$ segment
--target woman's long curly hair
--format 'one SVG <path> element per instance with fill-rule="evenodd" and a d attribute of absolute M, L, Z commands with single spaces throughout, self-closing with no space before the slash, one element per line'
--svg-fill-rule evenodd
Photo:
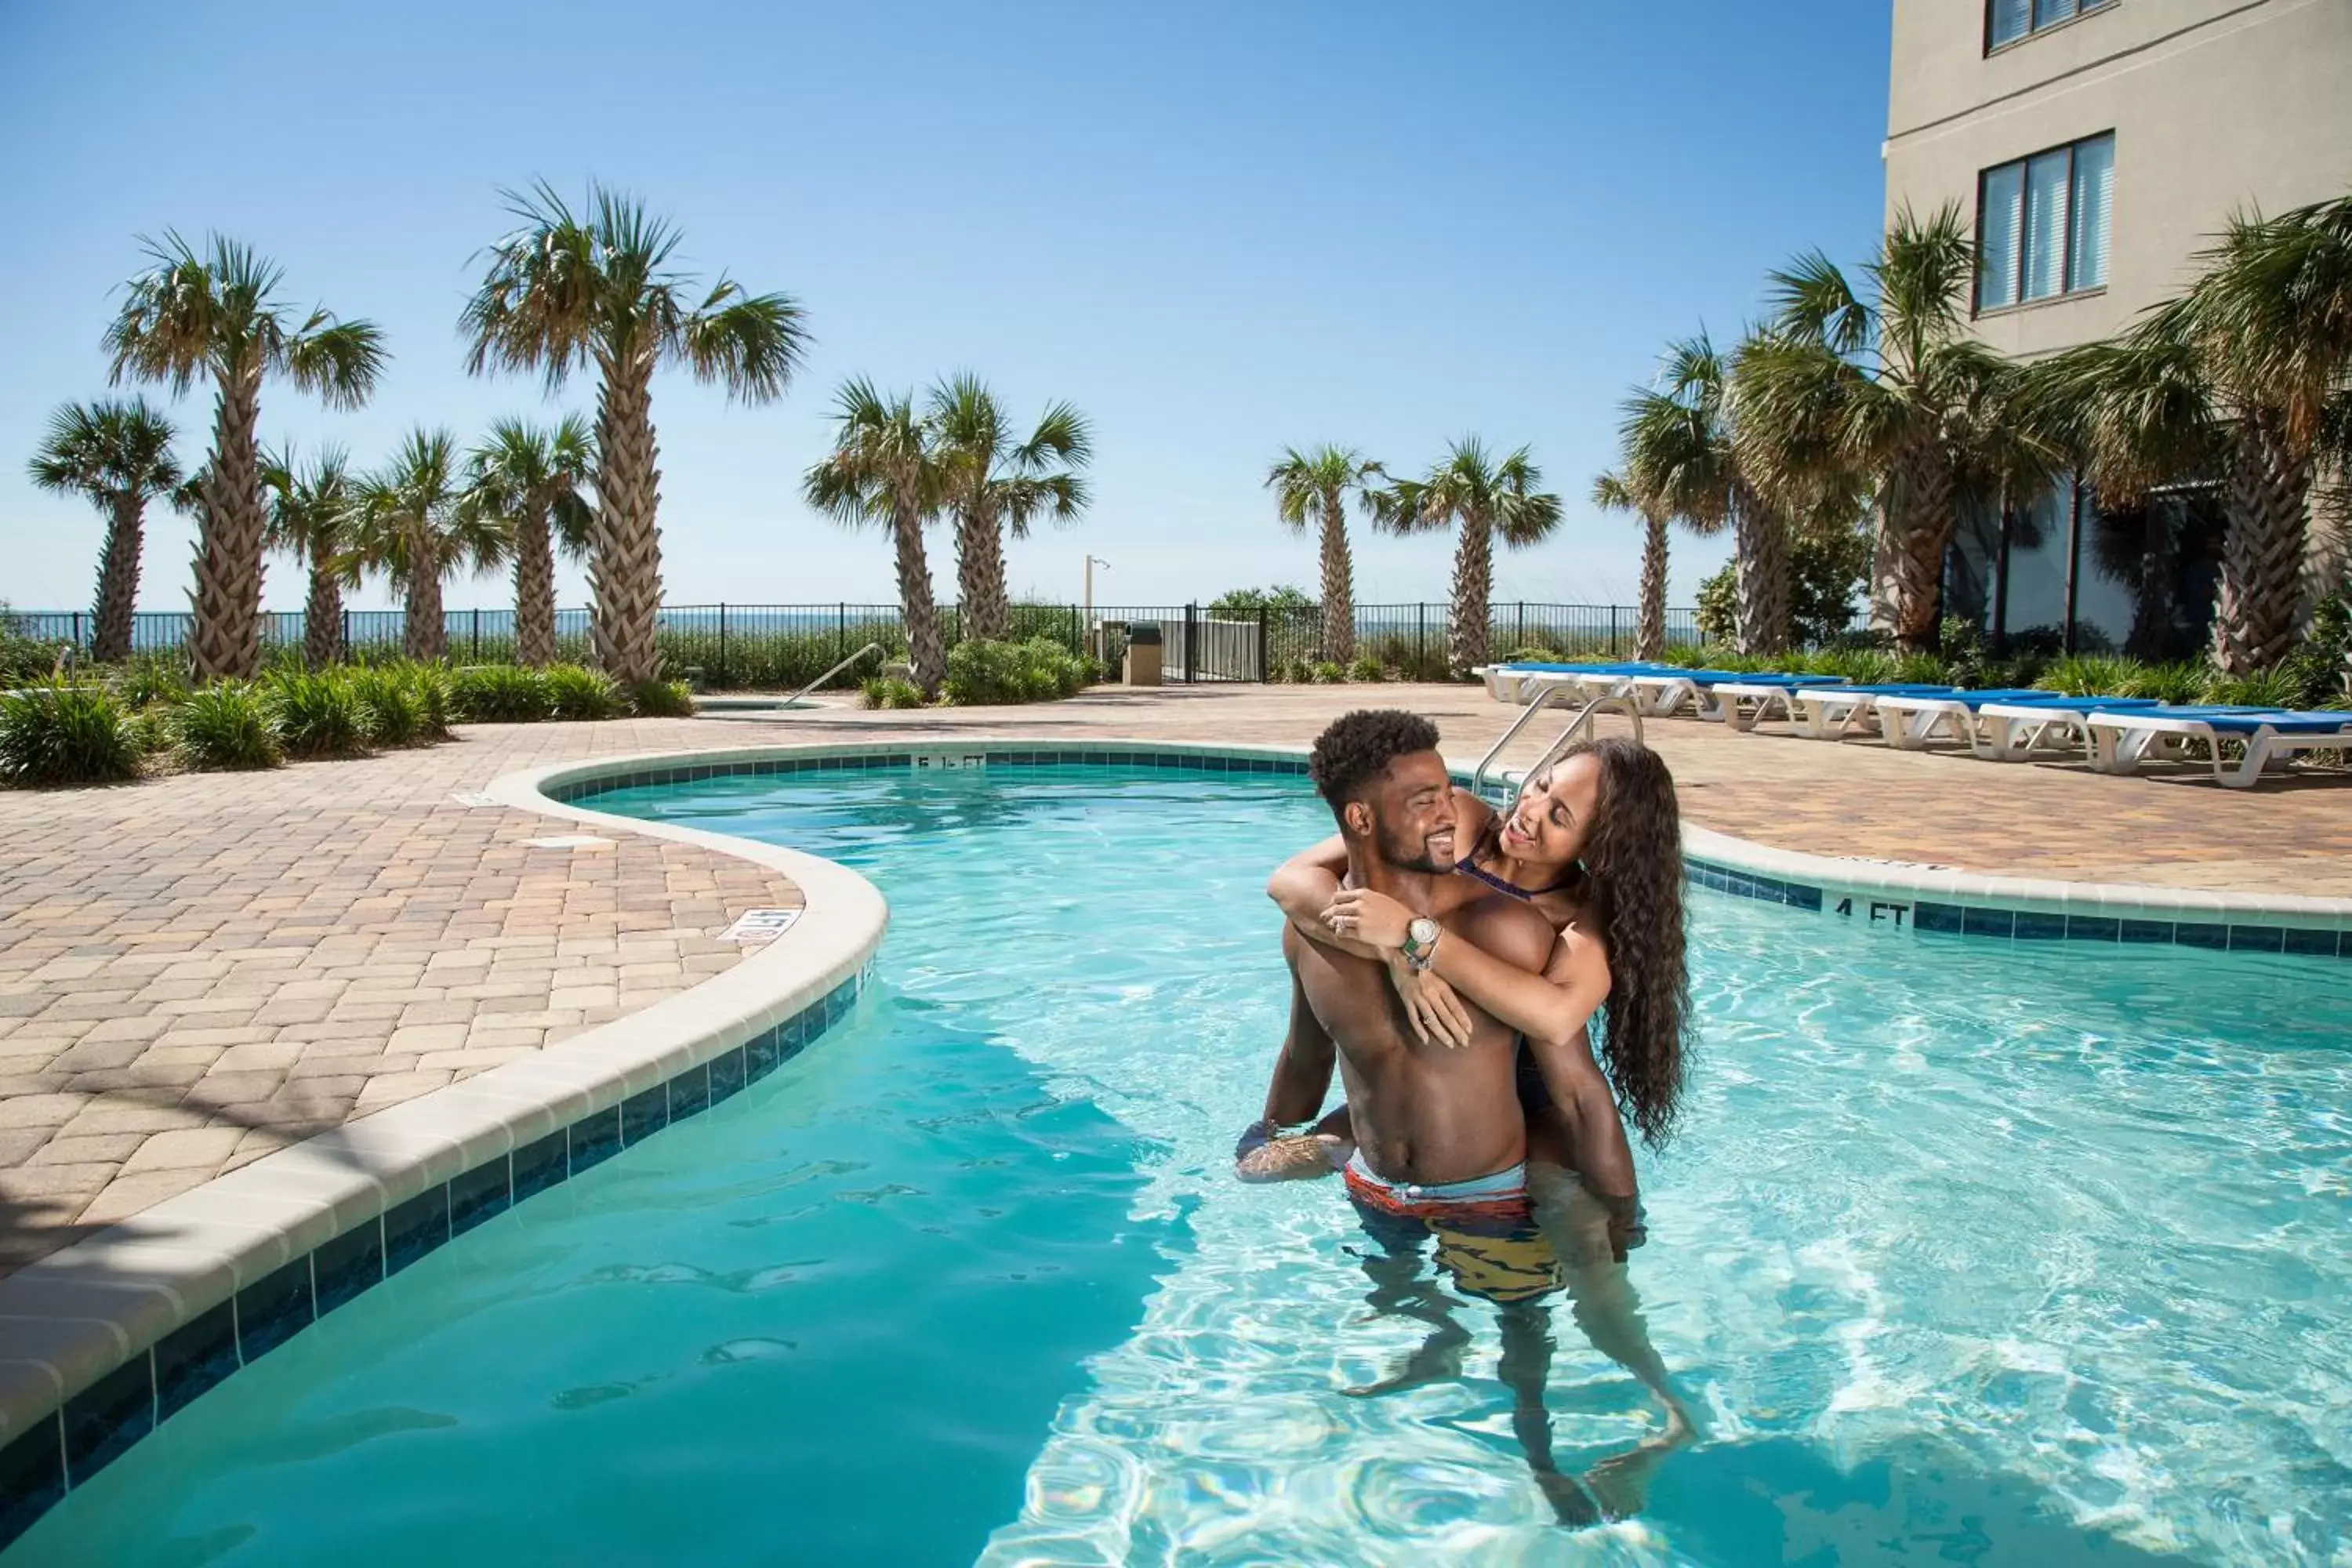
<path fill-rule="evenodd" d="M 1677 799 L 1670 772 L 1659 754 L 1631 738 L 1609 737 L 1578 742 L 1556 761 L 1592 753 L 1601 764 L 1598 805 L 1580 860 L 1582 897 L 1606 946 L 1612 989 L 1591 1025 L 1595 1053 L 1628 1118 L 1654 1148 L 1670 1138 L 1680 1112 L 1693 1032 L 1686 963 L 1683 862 Z"/>

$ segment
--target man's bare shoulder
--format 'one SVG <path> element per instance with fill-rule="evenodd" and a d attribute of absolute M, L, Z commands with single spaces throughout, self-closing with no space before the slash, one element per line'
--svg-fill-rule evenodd
<path fill-rule="evenodd" d="M 1540 972 L 1548 962 L 1557 936 L 1549 921 L 1527 902 L 1495 891 L 1465 904 L 1455 914 L 1454 922 L 1463 934 L 1493 956 L 1532 972 Z"/>

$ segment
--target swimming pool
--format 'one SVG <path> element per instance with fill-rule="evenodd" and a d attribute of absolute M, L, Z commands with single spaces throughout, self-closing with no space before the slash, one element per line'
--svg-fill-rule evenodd
<path fill-rule="evenodd" d="M 891 938 L 853 1022 L 755 1088 L 467 1234 L 333 1313 L 186 1409 L 64 1500 L 6 1563 L 683 1561 L 887 1562 L 2276 1563 L 2333 1564 L 2352 1531 L 2352 965 L 2305 959 L 1873 934 L 1696 892 L 1696 988 L 1706 1035 L 1687 1137 L 1644 1170 L 1654 1240 L 1633 1265 L 1657 1344 L 1710 1423 L 1710 1439 L 1661 1467 L 1638 1520 L 1572 1535 L 1552 1525 L 1513 1438 L 1491 1310 L 1472 1306 L 1464 1376 L 1373 1400 L 1345 1398 L 1421 1342 L 1423 1324 L 1368 1311 L 1358 1226 L 1334 1184 L 1244 1189 L 1225 1175 L 1233 1133 L 1255 1112 L 1285 999 L 1260 886 L 1270 860 L 1328 823 L 1299 780 L 1126 769 L 733 778 L 604 794 L 595 805 L 789 843 L 856 865 L 893 899 Z M 1559 1313 L 1549 1386 L 1561 1464 L 1586 1470 L 1636 1444 L 1652 1421 L 1633 1384 Z"/>

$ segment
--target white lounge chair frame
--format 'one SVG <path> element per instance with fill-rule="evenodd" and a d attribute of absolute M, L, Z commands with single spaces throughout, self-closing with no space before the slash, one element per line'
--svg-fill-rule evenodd
<path fill-rule="evenodd" d="M 1975 748 L 1978 742 L 1975 731 L 1975 712 L 1965 700 L 1943 697 L 1887 695 L 1879 697 L 1874 705 L 1884 741 L 1900 750 L 1923 750 L 1940 733 Z"/>
<path fill-rule="evenodd" d="M 1710 689 L 1716 714 L 1733 731 L 1751 732 L 1755 724 L 1775 718 L 1795 721 L 1794 698 L 1799 691 L 1819 688 L 1795 688 L 1776 684 L 1754 684 L 1729 682 L 1717 684 Z"/>
<path fill-rule="evenodd" d="M 1877 734 L 1881 724 L 1876 706 L 1890 694 L 1861 691 L 1839 687 L 1789 688 L 1787 695 L 1791 707 L 1790 716 L 1799 734 L 1815 740 L 1838 741 L 1855 735 Z"/>
<path fill-rule="evenodd" d="M 1989 760 L 2017 762 L 2029 760 L 2038 749 L 2080 746 L 2088 760 L 2094 747 L 2085 710 L 2017 703 L 1985 703 L 1976 710 L 1976 724 L 1970 727 L 1969 741 L 1976 756 Z"/>
<path fill-rule="evenodd" d="M 2298 752 L 2312 750 L 2352 751 L 2352 714 L 2347 714 L 2345 727 L 2332 733 L 2325 731 L 2280 732 L 2264 724 L 2247 734 L 2217 731 L 2203 720 L 2130 710 L 2097 710 L 2085 716 L 2093 767 L 2107 773 L 2130 773 L 2147 759 L 2195 763 L 2194 747 L 2203 744 L 2218 784 L 2233 788 L 2252 788 L 2271 763 L 2290 763 Z M 2223 741 L 2242 741 L 2245 752 L 2234 768 L 2226 763 L 2221 748 Z"/>

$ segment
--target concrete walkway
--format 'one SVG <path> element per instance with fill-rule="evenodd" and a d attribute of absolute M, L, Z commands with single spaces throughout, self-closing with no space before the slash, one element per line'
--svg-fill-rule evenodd
<path fill-rule="evenodd" d="M 287 1143 L 456 1080 L 681 990 L 740 958 L 715 937 L 742 910 L 799 901 L 783 879 L 727 856 L 612 829 L 586 847 L 532 847 L 575 830 L 531 814 L 454 800 L 515 769 L 596 755 L 852 740 L 1014 734 L 1305 745 L 1336 712 L 1370 704 L 1410 706 L 1435 719 L 1454 758 L 1474 761 L 1513 717 L 1474 688 L 1422 687 L 1106 689 L 1055 706 L 911 714 L 824 709 L 754 721 L 679 721 L 474 728 L 438 748 L 247 775 L 193 775 L 102 790 L 0 794 L 0 1273 Z M 2021 876 L 2352 897 L 2352 780 L 2292 781 L 2241 795 L 2195 779 L 2109 779 L 2077 768 L 2011 765 L 1727 731 L 1687 720 L 1652 723 L 1648 737 L 1674 766 L 1690 820 L 1768 845 Z"/>

